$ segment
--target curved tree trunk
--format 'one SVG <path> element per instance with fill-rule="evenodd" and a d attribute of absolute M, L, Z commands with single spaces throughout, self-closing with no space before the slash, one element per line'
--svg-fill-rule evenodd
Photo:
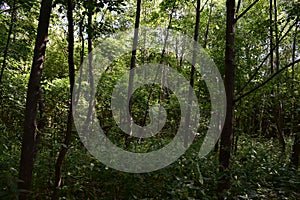
<path fill-rule="evenodd" d="M 61 149 L 58 156 L 55 168 L 55 184 L 53 196 L 53 200 L 59 199 L 58 198 L 58 190 L 61 185 L 61 177 L 63 161 L 64 161 L 66 154 L 70 144 L 72 133 L 73 116 L 72 115 L 72 99 L 74 84 L 75 75 L 74 62 L 74 35 L 73 14 L 73 2 L 72 0 L 68 0 L 67 4 L 68 10 L 67 9 L 68 27 L 68 60 L 69 70 L 70 92 L 70 97 L 68 118 L 67 125 L 67 129 L 65 137 L 64 144 Z"/>

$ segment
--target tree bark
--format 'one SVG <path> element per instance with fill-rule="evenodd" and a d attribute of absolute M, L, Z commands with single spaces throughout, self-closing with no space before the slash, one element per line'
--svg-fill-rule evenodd
<path fill-rule="evenodd" d="M 72 98 L 75 78 L 74 57 L 74 34 L 73 13 L 73 0 L 68 0 L 67 4 L 68 32 L 68 57 L 69 73 L 70 91 L 69 93 L 70 97 L 68 118 L 67 125 L 67 129 L 65 137 L 64 144 L 61 149 L 58 156 L 55 168 L 55 184 L 53 196 L 53 199 L 56 200 L 58 199 L 58 190 L 61 185 L 61 177 L 63 161 L 64 161 L 66 154 L 70 144 L 72 133 L 72 126 L 73 122 L 72 109 L 73 108 L 72 103 Z"/>
<path fill-rule="evenodd" d="M 45 56 L 46 46 L 48 35 L 48 30 L 52 6 L 52 0 L 42 0 L 41 5 L 40 12 L 39 21 L 36 40 L 34 51 L 33 61 L 28 85 L 25 116 L 24 131 L 22 141 L 21 156 L 19 178 L 23 181 L 18 183 L 18 188 L 22 190 L 19 196 L 19 200 L 28 199 L 31 187 L 33 167 L 34 161 L 34 148 L 36 141 L 37 121 L 36 123 L 37 115 L 37 105 L 39 100 L 40 92 L 40 84 Z"/>
<path fill-rule="evenodd" d="M 218 199 L 224 199 L 224 192 L 230 188 L 230 177 L 229 173 L 230 167 L 230 160 L 231 148 L 233 136 L 234 110 L 234 82 L 235 60 L 235 47 L 234 49 L 235 41 L 236 21 L 235 0 L 227 0 L 226 4 L 227 6 L 226 34 L 226 40 L 225 63 L 225 86 L 227 102 L 227 108 L 225 122 L 223 130 L 221 134 L 219 161 L 220 165 L 219 170 L 223 175 L 218 182 L 217 191 L 218 195 Z"/>
<path fill-rule="evenodd" d="M 13 29 L 14 21 L 15 21 L 16 5 L 16 0 L 14 0 L 13 3 L 13 4 L 11 12 L 11 19 L 8 33 L 7 40 L 3 55 L 3 61 L 1 70 L 0 79 L 0 85 L 2 82 L 3 75 L 4 73 L 4 69 L 6 68 L 6 64 L 8 53 L 9 46 L 10 42 Z"/>

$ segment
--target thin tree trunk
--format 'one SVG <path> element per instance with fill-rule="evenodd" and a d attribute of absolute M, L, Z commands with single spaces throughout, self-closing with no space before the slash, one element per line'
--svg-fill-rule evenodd
<path fill-rule="evenodd" d="M 210 5 L 209 12 L 209 16 L 206 28 L 206 31 L 204 37 L 204 41 L 203 48 L 205 49 L 207 48 L 208 38 L 209 31 L 210 27 L 210 24 L 212 16 L 213 5 L 213 1 L 211 0 Z M 219 149 L 219 140 L 218 140 L 215 145 L 214 148 L 214 153 L 217 153 Z M 199 91 L 198 91 L 200 95 L 200 91 L 201 89 L 199 86 Z"/>
<path fill-rule="evenodd" d="M 147 40 L 146 35 L 147 37 L 147 32 L 148 31 L 144 30 L 142 36 L 143 34 L 143 46 L 144 48 L 142 54 L 142 64 L 145 64 L 147 56 L 146 44 Z M 145 22 L 147 21 L 147 17 L 149 13 L 148 14 L 149 7 L 147 7 L 147 2 L 143 2 L 144 5 L 142 6 L 143 8 L 143 13 L 142 15 L 144 16 L 144 20 Z"/>
<path fill-rule="evenodd" d="M 273 47 L 273 0 L 270 0 L 269 14 L 270 22 L 270 39 L 269 37 L 270 41 L 270 62 L 271 70 L 271 74 L 273 74 L 274 70 L 274 62 Z"/>
<path fill-rule="evenodd" d="M 7 40 L 3 55 L 3 61 L 1 70 L 0 79 L 0 85 L 2 82 L 3 75 L 4 73 L 4 69 L 6 68 L 6 64 L 8 53 L 9 46 L 10 42 L 13 29 L 15 19 L 16 7 L 16 0 L 14 0 L 13 3 L 12 9 L 11 12 L 11 19 L 8 33 Z"/>
<path fill-rule="evenodd" d="M 73 93 L 75 72 L 74 63 L 74 35 L 73 14 L 73 2 L 72 0 L 68 0 L 67 4 L 68 32 L 68 57 L 69 73 L 70 91 L 69 93 L 70 97 L 68 118 L 67 125 L 67 129 L 65 137 L 64 144 L 61 149 L 58 156 L 55 168 L 55 184 L 53 196 L 53 199 L 56 200 L 59 198 L 58 193 L 59 188 L 61 185 L 61 177 L 63 161 L 64 161 L 66 154 L 70 144 L 72 133 L 72 126 L 73 122 L 72 111 L 72 97 Z"/>
<path fill-rule="evenodd" d="M 87 116 L 85 123 L 85 128 L 88 128 L 90 123 L 92 119 L 92 113 L 94 105 L 94 98 L 92 98 L 95 94 L 94 79 L 94 75 L 93 58 L 93 54 L 92 49 L 93 51 L 92 42 L 93 38 L 92 21 L 93 12 L 91 7 L 89 7 L 88 10 L 88 31 L 87 29 L 88 35 L 88 51 L 89 73 L 90 89 L 90 98 L 88 111 Z"/>
<path fill-rule="evenodd" d="M 284 117 L 283 119 L 283 101 L 281 97 L 279 87 L 281 81 L 279 75 L 277 79 L 276 92 L 279 99 L 278 103 L 277 100 L 278 99 L 273 99 L 276 101 L 274 105 L 278 105 L 274 107 L 274 115 L 276 123 L 277 131 L 278 136 L 280 144 L 281 144 L 282 152 L 285 152 L 285 146 L 286 146 L 284 137 L 283 126 L 284 122 L 283 124 Z M 277 0 L 274 0 L 274 16 L 275 36 L 275 41 L 276 47 L 275 51 L 276 55 L 275 63 L 276 67 L 276 72 L 278 72 L 280 68 L 279 46 L 279 36 L 278 32 L 277 13 Z"/>
<path fill-rule="evenodd" d="M 242 1 L 243 0 L 238 0 L 237 9 L 236 8 L 236 13 L 239 13 Z"/>
<path fill-rule="evenodd" d="M 133 123 L 132 112 L 132 98 L 130 98 L 132 91 L 133 86 L 134 74 L 133 69 L 135 68 L 136 64 L 136 58 L 137 48 L 139 36 L 140 17 L 141 11 L 141 0 L 138 0 L 137 3 L 136 12 L 135 25 L 134 36 L 133 40 L 132 51 L 130 67 L 129 83 L 128 90 L 128 96 L 127 96 L 129 103 L 129 116 L 127 116 L 127 120 L 129 127 L 129 135 L 133 134 L 131 128 Z M 127 137 L 125 143 L 126 147 L 128 147 L 130 142 L 129 139 L 129 137 Z"/>
<path fill-rule="evenodd" d="M 195 69 L 196 61 L 198 50 L 198 41 L 199 35 L 200 17 L 200 12 L 201 14 L 200 8 L 201 4 L 201 0 L 197 0 L 196 15 L 196 19 L 194 31 L 194 47 L 192 61 L 190 77 L 190 84 L 188 100 L 188 105 L 191 105 L 192 103 L 192 98 L 191 98 L 194 86 L 194 81 Z M 187 127 L 189 126 L 190 122 L 190 115 L 191 109 L 192 108 L 188 107 L 187 115 L 185 117 L 185 122 Z M 185 135 L 184 140 L 184 147 L 188 147 L 189 140 L 191 136 L 189 132 L 188 131 Z"/>
<path fill-rule="evenodd" d="M 276 50 L 276 58 L 275 62 L 276 66 L 276 71 L 279 71 L 280 63 L 279 47 L 279 36 L 278 29 L 277 10 L 277 0 L 274 0 L 274 18 L 275 34 Z"/>
<path fill-rule="evenodd" d="M 300 148 L 300 127 L 298 120 L 295 120 L 295 104 L 293 101 L 292 106 L 292 124 L 293 128 L 292 129 L 292 133 L 296 135 L 295 136 L 292 151 L 291 161 L 295 167 L 297 169 L 299 166 Z M 297 37 L 298 26 L 296 26 L 293 41 L 293 46 L 292 59 L 293 63 L 295 63 L 296 55 Z M 292 67 L 292 94 L 294 100 L 295 98 L 294 84 L 295 76 L 295 64 L 293 64 Z M 299 17 L 297 17 L 296 21 L 300 20 L 299 19 Z"/>
<path fill-rule="evenodd" d="M 167 29 L 163 50 L 162 51 L 160 64 L 162 64 L 164 63 L 164 59 L 166 52 L 167 44 L 169 37 L 169 31 L 171 28 L 172 21 L 173 19 L 173 15 L 175 10 L 176 0 L 174 0 L 173 3 L 172 10 L 169 17 L 169 23 Z M 166 85 L 167 75 L 167 68 L 166 70 L 165 65 L 163 65 L 162 80 L 161 84 L 162 86 Z M 165 96 L 164 94 L 165 90 L 163 86 L 160 92 L 160 103 L 161 103 L 165 100 Z M 161 106 L 159 109 L 159 114 L 161 111 Z M 158 123 L 158 128 L 159 126 L 159 121 Z"/>
<path fill-rule="evenodd" d="M 36 123 L 37 115 L 37 105 L 39 100 L 40 92 L 40 84 L 42 73 L 43 66 L 45 57 L 46 45 L 48 38 L 48 30 L 52 5 L 52 0 L 42 0 L 41 4 L 39 20 L 35 47 L 34 52 L 33 61 L 28 85 L 25 116 L 24 131 L 22 141 L 21 156 L 19 178 L 23 181 L 18 183 L 18 188 L 22 191 L 19 196 L 19 200 L 28 199 L 31 187 L 33 167 L 34 161 L 34 148 L 36 141 L 37 121 Z"/>
<path fill-rule="evenodd" d="M 211 0 L 210 5 L 209 13 L 209 17 L 208 20 L 205 34 L 204 39 L 204 41 L 203 48 L 206 49 L 208 40 L 208 37 L 210 25 L 212 14 L 213 4 L 212 0 Z"/>
<path fill-rule="evenodd" d="M 281 98 L 277 103 L 277 110 L 275 107 L 277 115 L 278 116 L 275 116 L 277 130 L 278 136 L 279 141 L 281 145 L 282 152 L 285 152 L 286 146 L 284 134 L 283 129 L 283 104 Z M 279 93 L 278 95 L 280 96 Z"/>
<path fill-rule="evenodd" d="M 80 23 L 79 24 L 79 36 L 81 41 L 81 45 L 80 60 L 80 70 L 79 74 L 80 72 L 78 83 L 77 95 L 76 99 L 75 104 L 74 106 L 76 107 L 78 103 L 81 91 L 82 74 L 83 73 L 82 69 L 83 70 L 81 65 L 83 65 L 84 60 L 85 44 L 83 33 L 83 23 L 85 18 L 85 14 L 82 18 Z"/>
<path fill-rule="evenodd" d="M 167 42 L 169 38 L 169 30 L 171 29 L 172 19 L 173 21 L 173 16 L 175 9 L 176 0 L 174 0 L 173 6 L 172 8 L 172 12 L 170 13 L 168 26 L 167 28 L 166 35 L 163 48 L 162 51 L 160 60 L 160 64 L 162 64 L 164 63 L 164 59 L 166 50 Z M 147 117 L 149 113 L 149 107 L 151 98 L 153 91 L 154 84 L 153 84 L 150 91 L 148 96 L 147 101 L 145 112 L 143 120 L 143 124 L 141 125 L 145 126 Z M 156 80 L 159 72 L 158 70 L 154 79 Z M 162 102 L 163 100 L 162 96 L 159 97 L 161 97 L 160 101 Z M 166 74 L 163 75 L 166 76 Z M 165 72 L 165 69 L 164 70 Z M 165 78 L 166 80 L 166 77 Z M 163 82 L 164 84 L 164 81 Z M 163 91 L 162 92 L 163 94 Z"/>
<path fill-rule="evenodd" d="M 218 199 L 225 199 L 223 194 L 226 190 L 230 188 L 230 158 L 232 141 L 233 137 L 234 109 L 234 82 L 235 60 L 235 47 L 234 49 L 235 41 L 235 37 L 236 25 L 235 21 L 236 16 L 235 5 L 235 0 L 227 0 L 226 4 L 227 6 L 226 34 L 226 40 L 225 63 L 225 86 L 227 102 L 227 108 L 225 122 L 223 130 L 221 134 L 219 161 L 220 165 L 219 170 L 223 175 L 218 182 L 217 191 Z"/>

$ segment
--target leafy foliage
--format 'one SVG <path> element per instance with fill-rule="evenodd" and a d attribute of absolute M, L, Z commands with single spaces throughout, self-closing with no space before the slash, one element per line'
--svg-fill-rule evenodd
<path fill-rule="evenodd" d="M 279 79 L 274 79 L 264 86 L 236 103 L 235 108 L 234 140 L 231 173 L 232 186 L 225 195 L 228 199 L 300 199 L 300 172 L 291 165 L 289 158 L 291 154 L 294 134 L 299 133 L 300 105 L 298 101 L 300 94 L 300 72 L 299 63 L 281 73 Z M 129 174 L 110 169 L 91 156 L 86 150 L 77 135 L 75 127 L 73 127 L 73 138 L 63 168 L 62 186 L 59 191 L 61 199 L 216 199 L 216 183 L 224 174 L 218 172 L 218 153 L 212 152 L 205 158 L 198 158 L 198 152 L 209 123 L 211 106 L 208 91 L 200 74 L 196 74 L 195 90 L 197 94 L 201 116 L 196 140 L 187 152 L 173 164 L 161 170 L 144 174 Z M 21 140 L 23 132 L 25 101 L 36 32 L 39 1 L 33 0 L 17 0 L 16 20 L 13 27 L 12 41 L 8 49 L 7 65 L 0 88 L 0 199 L 16 199 L 20 190 L 16 189 L 19 182 L 18 174 Z M 50 199 L 53 190 L 54 166 L 58 152 L 61 148 L 66 127 L 69 102 L 69 83 L 68 79 L 66 1 L 60 0 L 55 2 L 50 28 L 43 74 L 42 84 L 44 111 L 38 118 L 38 122 L 44 121 L 45 125 L 44 130 L 38 130 L 39 138 L 38 153 L 35 163 L 32 199 Z M 278 0 L 278 22 L 269 22 L 269 1 L 260 1 L 242 18 L 237 23 L 236 48 L 236 70 L 235 81 L 237 97 L 265 81 L 270 75 L 270 36 L 269 32 L 270 26 L 277 26 L 279 33 L 280 68 L 292 62 L 292 53 L 291 48 L 295 42 L 295 56 L 299 58 L 299 20 L 299 2 Z M 145 85 L 134 92 L 132 115 L 136 124 L 145 125 L 151 122 L 146 108 L 161 103 L 168 113 L 167 123 L 160 133 L 155 137 L 142 140 L 136 139 L 130 140 L 130 145 L 126 147 L 124 134 L 117 126 L 112 116 L 110 100 L 114 85 L 128 68 L 130 61 L 130 54 L 126 54 L 109 66 L 98 84 L 96 98 L 97 118 L 111 141 L 120 147 L 133 152 L 147 152 L 157 150 L 169 143 L 177 131 L 181 115 L 180 106 L 176 97 L 171 91 L 158 85 Z M 74 4 L 75 32 L 75 63 L 78 74 L 83 54 L 87 58 L 87 26 L 86 17 L 91 7 L 93 15 L 93 44 L 105 52 L 109 49 L 101 49 L 101 41 L 108 38 L 112 48 L 117 48 L 113 34 L 133 27 L 135 14 L 134 1 L 113 1 L 75 0 Z M 179 0 L 175 1 L 164 0 L 160 1 L 143 1 L 141 24 L 156 27 L 161 26 L 170 28 L 192 36 L 194 29 L 195 14 L 194 2 Z M 225 1 L 213 1 L 204 7 L 201 13 L 200 44 L 203 45 L 208 21 L 210 21 L 206 51 L 213 59 L 222 74 L 224 74 L 225 36 L 226 17 Z M 11 0 L 0 1 L 0 49 L 5 49 L 10 20 Z M 189 79 L 190 64 L 180 58 L 184 55 L 184 44 L 178 47 L 176 55 L 167 53 L 163 61 Z M 137 57 L 137 65 L 161 62 L 161 53 L 153 50 L 142 51 L 138 48 Z M 282 105 L 282 128 L 287 150 L 282 151 L 278 138 L 279 128 L 278 105 Z M 242 1 L 241 12 L 254 1 Z M 83 32 L 83 39 L 79 34 L 80 27 Z M 0 58 L 1 64 L 4 58 L 1 52 Z M 162 94 L 166 99 L 161 101 Z M 152 95 L 148 103 L 150 92 Z M 210 5 L 212 10 L 210 17 Z"/>

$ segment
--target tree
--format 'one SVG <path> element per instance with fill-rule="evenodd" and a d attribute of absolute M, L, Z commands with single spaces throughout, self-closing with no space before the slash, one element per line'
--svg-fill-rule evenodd
<path fill-rule="evenodd" d="M 292 129 L 292 133 L 295 134 L 294 141 L 292 149 L 292 152 L 291 161 L 295 167 L 296 168 L 300 167 L 299 166 L 300 152 L 300 124 L 297 123 L 297 120 L 295 120 L 295 115 L 296 113 L 294 112 L 295 106 L 295 102 L 293 102 L 292 105 Z M 293 40 L 292 59 L 293 63 L 295 63 L 296 57 L 296 47 L 298 30 L 298 26 L 296 26 L 294 35 Z M 295 98 L 295 89 L 294 85 L 295 75 L 295 64 L 293 64 L 292 67 L 292 97 Z M 299 16 L 297 16 L 296 20 L 298 23 L 299 17 Z M 299 113 L 297 113 L 298 115 L 299 117 Z"/>
<path fill-rule="evenodd" d="M 24 155 L 29 155 L 34 163 L 31 188 L 17 187 L 21 185 L 19 175 L 22 136 L 24 125 L 27 88 L 32 65 L 41 0 L 3 0 L 0 3 L 0 72 L 5 60 L 4 74 L 0 89 L 0 199 L 18 199 L 19 193 L 26 193 L 27 197 L 19 197 L 25 199 L 143 199 L 147 198 L 170 199 L 218 199 L 234 199 L 238 198 L 259 199 L 296 199 L 299 195 L 299 156 L 300 152 L 299 117 L 300 72 L 299 47 L 299 5 L 298 1 L 271 0 L 236 0 L 236 31 L 234 35 L 234 44 L 230 43 L 232 31 L 226 44 L 226 30 L 233 28 L 226 22 L 226 0 L 202 0 L 200 8 L 198 0 L 189 1 L 181 0 L 141 1 L 140 25 L 155 28 L 162 26 L 169 29 L 162 34 L 151 34 L 145 29 L 141 29 L 137 37 L 131 37 L 130 51 L 113 60 L 110 64 L 97 64 L 104 57 L 112 58 L 110 52 L 114 53 L 121 43 L 128 45 L 128 40 L 119 41 L 118 33 L 127 31 L 135 27 L 136 19 L 139 15 L 137 11 L 137 0 L 121 3 L 122 0 L 72 0 L 72 6 L 67 5 L 71 0 L 57 0 L 53 2 L 49 28 L 49 39 L 42 67 L 33 77 L 41 76 L 40 89 L 31 92 L 37 100 L 34 132 L 25 132 L 32 135 L 32 155 L 23 152 L 23 165 L 28 168 L 31 163 L 24 160 Z M 177 93 L 156 84 L 146 84 L 134 91 L 132 95 L 132 117 L 134 122 L 140 126 L 145 126 L 150 123 L 149 107 L 156 104 L 162 105 L 167 114 L 166 122 L 161 130 L 155 136 L 139 140 L 129 136 L 129 147 L 124 141 L 125 135 L 114 119 L 118 118 L 122 126 L 130 115 L 121 111 L 115 115 L 112 111 L 111 100 L 114 87 L 129 69 L 135 48 L 135 67 L 141 64 L 153 63 L 162 64 L 176 70 L 193 85 L 200 109 L 199 124 L 193 143 L 185 154 L 172 164 L 165 168 L 151 173 L 133 174 L 116 171 L 98 161 L 84 147 L 72 121 L 70 98 L 72 91 L 72 80 L 74 68 L 78 75 L 78 83 L 74 91 L 79 91 L 72 108 L 89 105 L 90 87 L 94 88 L 95 101 L 89 107 L 94 110 L 90 121 L 99 120 L 100 126 L 107 137 L 107 144 L 112 143 L 130 153 L 148 153 L 162 149 L 173 140 L 186 115 L 182 113 Z M 219 140 L 215 153 L 211 153 L 204 159 L 196 155 L 211 124 L 211 108 L 210 93 L 205 82 L 206 73 L 193 72 L 193 62 L 189 63 L 187 59 L 192 58 L 188 41 L 184 38 L 171 36 L 173 31 L 196 37 L 216 64 L 221 74 L 226 76 L 226 98 L 233 99 L 227 120 L 221 149 Z M 176 85 L 180 87 L 180 82 L 171 82 L 169 71 L 166 66 L 166 70 L 158 70 L 156 82 L 164 86 Z M 286 153 L 290 153 L 290 159 L 280 159 L 287 154 L 282 153 L 278 130 L 282 130 L 286 144 Z M 92 66 L 96 72 L 103 72 L 100 77 L 95 77 L 94 86 L 90 75 L 93 71 Z M 88 115 L 78 110 L 83 126 Z M 164 46 L 159 49 L 151 48 L 152 44 L 158 42 Z M 15 15 L 12 23 L 13 2 L 15 1 Z M 131 43 L 138 40 L 137 50 Z M 101 54 L 96 54 L 95 47 L 99 47 Z M 233 61 L 227 58 L 234 53 Z M 93 56 L 92 65 L 88 62 Z M 233 73 L 234 83 L 230 78 Z M 201 20 L 198 20 L 200 10 Z M 84 63 L 83 69 L 79 66 Z M 101 70 L 95 70 L 99 66 Z"/>
<path fill-rule="evenodd" d="M 53 195 L 53 200 L 58 199 L 58 190 L 61 184 L 61 177 L 62 165 L 68 150 L 70 144 L 72 133 L 73 116 L 72 109 L 73 109 L 72 102 L 72 98 L 74 86 L 75 77 L 74 56 L 74 31 L 73 8 L 74 8 L 73 4 L 73 0 L 68 0 L 67 3 L 67 7 L 68 29 L 68 59 L 69 71 L 70 93 L 69 91 L 70 97 L 69 108 L 68 115 L 67 128 L 65 136 L 64 144 L 61 149 L 58 156 L 55 168 L 55 185 Z"/>
<path fill-rule="evenodd" d="M 191 105 L 192 103 L 192 98 L 191 100 L 192 93 L 192 89 L 194 86 L 194 81 L 196 60 L 197 59 L 197 55 L 196 55 L 198 47 L 199 30 L 200 22 L 200 16 L 201 10 L 200 12 L 201 1 L 199 0 L 197 0 L 196 15 L 195 27 L 194 32 L 194 46 L 192 62 L 191 68 L 190 79 L 190 85 L 189 92 L 188 105 Z M 189 107 L 186 117 L 186 125 L 188 126 L 190 123 L 190 113 L 191 111 Z M 184 146 L 187 147 L 189 141 L 190 135 L 186 134 L 184 140 Z"/>
<path fill-rule="evenodd" d="M 41 92 L 40 85 L 42 75 L 42 71 L 45 58 L 46 45 L 48 40 L 48 30 L 50 17 L 52 6 L 52 0 L 42 0 L 41 4 L 39 20 L 33 59 L 27 93 L 26 104 L 25 116 L 24 131 L 22 141 L 21 156 L 19 178 L 23 181 L 20 182 L 18 187 L 22 190 L 19 197 L 21 199 L 28 199 L 29 193 L 31 187 L 33 167 L 34 161 L 34 149 L 36 144 L 37 128 L 37 107 Z"/>
<path fill-rule="evenodd" d="M 139 37 L 140 16 L 141 14 L 141 0 L 137 0 L 136 10 L 135 21 L 135 25 L 134 36 L 133 40 L 131 57 L 130 66 L 130 70 L 128 90 L 128 96 L 127 96 L 129 104 L 129 114 L 132 115 L 132 98 L 130 98 L 130 96 L 132 93 L 133 83 L 134 77 L 134 73 L 133 69 L 135 68 L 136 64 L 136 60 L 137 48 Z M 130 135 L 131 135 L 133 120 L 132 116 L 127 116 L 127 122 L 130 128 L 129 131 Z M 130 142 L 128 136 L 126 139 L 126 145 L 128 148 L 129 142 Z"/>
<path fill-rule="evenodd" d="M 227 104 L 227 108 L 225 122 L 224 127 L 221 134 L 220 151 L 219 158 L 220 165 L 219 170 L 222 173 L 226 173 L 219 179 L 217 190 L 219 199 L 224 199 L 223 192 L 229 188 L 230 182 L 230 177 L 229 173 L 231 148 L 233 136 L 233 131 L 234 109 L 234 82 L 235 60 L 235 47 L 234 49 L 235 41 L 236 19 L 235 0 L 227 0 L 226 4 L 227 8 L 226 31 L 226 40 L 225 63 L 225 79 L 224 81 L 226 94 Z"/>
<path fill-rule="evenodd" d="M 93 4 L 92 0 L 88 0 L 87 8 L 88 22 L 87 26 L 88 44 L 88 50 L 89 76 L 90 79 L 89 80 L 91 90 L 90 91 L 90 96 L 92 97 L 95 95 L 94 76 L 93 56 L 93 38 L 94 34 L 93 27 L 93 22 L 92 18 L 94 13 L 93 10 Z M 86 120 L 85 123 L 85 127 L 89 128 L 88 127 L 88 126 L 91 120 L 93 107 L 94 107 L 94 99 L 95 98 L 90 98 L 89 103 L 89 107 Z"/>
<path fill-rule="evenodd" d="M 14 0 L 13 3 L 13 4 L 11 12 L 11 20 L 8 33 L 7 40 L 3 55 L 3 60 L 0 76 L 0 84 L 1 84 L 5 68 L 6 68 L 6 65 L 9 46 L 10 42 L 13 29 L 15 19 L 16 7 L 16 0 Z"/>

